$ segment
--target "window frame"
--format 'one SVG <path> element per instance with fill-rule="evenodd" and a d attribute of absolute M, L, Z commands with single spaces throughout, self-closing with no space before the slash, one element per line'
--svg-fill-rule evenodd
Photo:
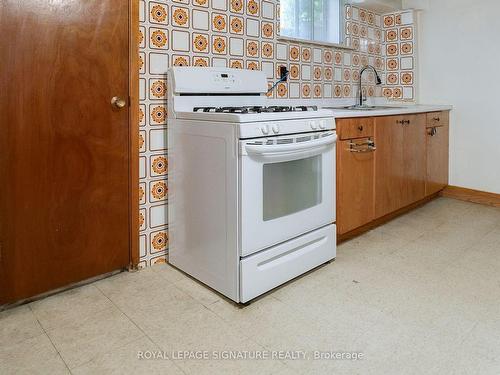
<path fill-rule="evenodd" d="M 277 36 L 277 40 L 281 41 L 312 44 L 313 45 L 334 47 L 344 49 L 353 50 L 355 49 L 346 44 L 345 26 L 346 22 L 345 17 L 345 12 L 346 0 L 339 0 L 339 8 L 340 6 L 339 15 L 339 31 L 340 39 L 339 43 L 335 43 L 324 41 L 307 39 L 294 37 L 285 35 L 281 35 L 280 29 Z M 312 0 L 310 0 L 312 5 Z"/>

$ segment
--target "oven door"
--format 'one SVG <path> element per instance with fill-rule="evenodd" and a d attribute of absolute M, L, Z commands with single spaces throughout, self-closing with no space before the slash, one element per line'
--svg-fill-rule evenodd
<path fill-rule="evenodd" d="M 243 257 L 334 222 L 335 218 L 335 145 L 337 137 L 333 131 L 305 134 L 263 139 L 240 141 L 241 166 L 240 183 L 240 248 Z"/>

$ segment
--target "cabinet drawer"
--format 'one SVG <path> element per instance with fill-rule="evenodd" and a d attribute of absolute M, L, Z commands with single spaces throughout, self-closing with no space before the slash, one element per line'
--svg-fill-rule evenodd
<path fill-rule="evenodd" d="M 447 111 L 443 111 L 441 112 L 435 112 L 427 113 L 427 120 L 426 125 L 428 128 L 431 127 L 435 127 L 444 126 L 448 125 L 449 119 L 449 112 Z"/>
<path fill-rule="evenodd" d="M 340 140 L 343 140 L 356 138 L 373 137 L 374 133 L 374 121 L 373 117 L 371 118 L 360 118 L 338 119 L 336 121 L 336 129 Z"/>

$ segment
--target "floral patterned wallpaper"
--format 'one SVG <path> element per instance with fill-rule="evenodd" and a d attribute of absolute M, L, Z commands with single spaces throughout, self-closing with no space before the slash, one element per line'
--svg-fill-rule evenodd
<path fill-rule="evenodd" d="M 140 5 L 140 200 L 140 266 L 144 267 L 158 262 L 165 262 L 168 249 L 167 211 L 168 195 L 167 102 L 166 70 L 172 65 L 217 66 L 263 70 L 267 75 L 270 86 L 279 76 L 279 66 L 288 66 L 290 73 L 288 82 L 280 83 L 270 96 L 279 99 L 317 99 L 356 98 L 360 68 L 367 64 L 374 65 L 380 72 L 384 81 L 386 70 L 398 75 L 395 82 L 390 74 L 391 83 L 381 87 L 375 85 L 375 77 L 371 71 L 363 75 L 365 95 L 373 97 L 385 97 L 393 99 L 410 99 L 403 86 L 408 80 L 406 56 L 407 26 L 402 16 L 398 24 L 398 15 L 383 16 L 348 4 L 345 10 L 346 19 L 345 28 L 346 40 L 355 50 L 340 49 L 309 44 L 289 42 L 279 39 L 279 0 L 141 0 Z M 391 44 L 397 45 L 397 52 L 391 54 L 390 70 L 384 56 L 394 49 L 384 42 L 396 29 L 398 39 L 391 40 Z M 387 17 L 392 17 L 394 24 L 388 25 Z M 396 65 L 391 61 L 399 59 Z"/>
<path fill-rule="evenodd" d="M 387 14 L 383 16 L 383 23 L 385 38 L 385 48 L 386 70 L 385 85 L 383 89 L 383 96 L 391 100 L 415 101 L 415 78 L 416 54 L 415 52 L 416 42 L 415 15 L 413 11 L 406 11 L 406 12 Z"/>

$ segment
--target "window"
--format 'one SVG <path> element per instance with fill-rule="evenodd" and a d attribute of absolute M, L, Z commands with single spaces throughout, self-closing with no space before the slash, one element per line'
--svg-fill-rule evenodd
<path fill-rule="evenodd" d="M 344 23 L 343 18 L 343 0 L 280 0 L 281 11 L 280 18 L 280 36 L 310 41 L 323 42 L 337 44 L 342 44 L 342 32 Z"/>
<path fill-rule="evenodd" d="M 322 200 L 322 156 L 318 155 L 312 157 L 290 161 L 264 164 L 263 169 L 263 220 L 267 221 L 293 214 L 298 212 L 321 204 Z"/>

